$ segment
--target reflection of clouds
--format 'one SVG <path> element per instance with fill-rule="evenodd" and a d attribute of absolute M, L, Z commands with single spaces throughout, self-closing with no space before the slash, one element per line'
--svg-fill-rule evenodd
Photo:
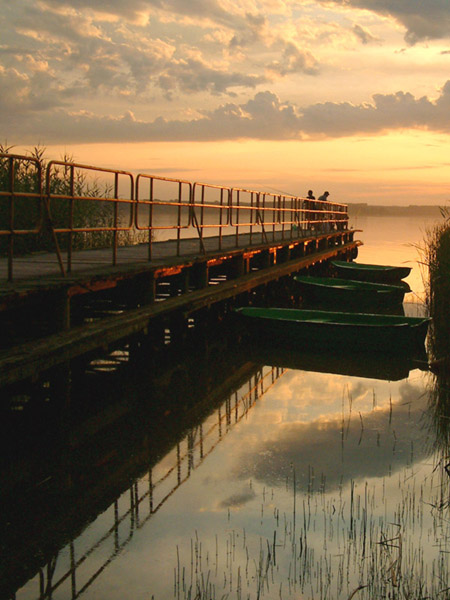
<path fill-rule="evenodd" d="M 238 459 L 235 468 L 239 478 L 253 477 L 270 485 L 283 484 L 294 468 L 300 488 L 306 489 L 311 484 L 315 490 L 319 490 L 320 482 L 324 481 L 327 489 L 334 488 L 347 480 L 371 477 L 384 477 L 403 466 L 423 459 L 426 454 L 424 441 L 428 433 L 423 421 L 425 404 L 422 387 L 404 381 L 399 388 L 399 401 L 394 407 L 385 406 L 362 416 L 355 406 L 351 416 L 329 418 L 321 417 L 310 423 L 300 422 L 284 423 L 278 427 L 274 436 L 266 438 L 263 442 L 255 440 Z M 352 393 L 367 394 L 367 386 L 357 385 Z"/>
<path fill-rule="evenodd" d="M 223 500 L 220 504 L 220 508 L 239 508 L 255 498 L 256 494 L 253 490 L 246 490 L 248 491 L 239 492 L 231 495 Z"/>
<path fill-rule="evenodd" d="M 359 400 L 363 398 L 367 395 L 369 391 L 367 383 L 360 381 L 355 381 L 348 385 L 347 392 L 348 396 L 352 398 L 352 401 Z"/>
<path fill-rule="evenodd" d="M 354 410 L 367 411 L 372 410 L 374 404 L 378 406 L 388 406 L 392 395 L 397 396 L 400 383 L 330 374 L 288 370 L 272 389 L 267 392 L 263 400 L 264 404 L 264 412 L 252 417 L 265 422 L 275 423 L 282 422 L 309 422 L 313 419 L 324 418 L 333 418 L 337 415 L 341 415 L 343 403 L 347 411 L 351 405 Z"/>

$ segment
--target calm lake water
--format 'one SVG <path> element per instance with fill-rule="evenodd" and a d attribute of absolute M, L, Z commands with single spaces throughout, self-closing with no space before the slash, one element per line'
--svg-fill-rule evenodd
<path fill-rule="evenodd" d="M 41 559 L 41 573 L 30 570 L 29 580 L 17 589 L 16 600 L 40 598 L 129 600 L 294 598 L 299 599 L 448 598 L 450 548 L 449 489 L 445 451 L 439 438 L 433 392 L 434 376 L 407 359 L 362 358 L 336 360 L 339 348 L 326 360 L 293 357 L 289 366 L 269 350 L 231 348 L 232 370 L 219 353 L 202 369 L 200 358 L 185 370 L 182 362 L 168 374 L 160 398 L 167 405 L 166 414 L 150 419 L 143 447 L 135 445 L 128 458 L 135 460 L 139 474 L 132 477 L 130 468 L 117 485 L 117 495 L 82 523 L 68 527 L 50 561 Z M 413 290 L 404 312 L 420 315 L 424 296 L 417 244 L 422 244 L 425 228 L 432 223 L 421 219 L 370 217 L 353 223 L 364 243 L 357 260 L 385 264 L 406 264 L 414 268 L 407 280 Z M 186 409 L 177 432 L 163 420 L 171 418 L 187 396 L 199 394 L 211 406 L 201 419 Z M 129 398 L 153 400 L 144 379 L 122 387 Z M 83 512 L 81 494 L 67 511 Z M 148 452 L 150 468 L 142 469 L 142 452 Z M 175 439 L 159 446 L 158 442 L 169 436 L 167 426 Z M 194 389 L 196 368 L 200 389 Z M 191 377 L 181 378 L 190 369 Z"/>

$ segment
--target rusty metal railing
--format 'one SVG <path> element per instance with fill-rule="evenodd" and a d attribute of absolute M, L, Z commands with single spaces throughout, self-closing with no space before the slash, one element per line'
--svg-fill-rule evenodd
<path fill-rule="evenodd" d="M 239 234 L 242 229 L 249 231 L 250 245 L 253 241 L 253 236 L 255 232 L 255 227 L 260 226 L 263 239 L 265 235 L 264 223 L 260 206 L 260 192 L 239 188 L 233 188 L 231 191 L 231 217 L 230 224 L 234 228 L 235 242 L 237 247 L 239 244 Z"/>
<path fill-rule="evenodd" d="M 153 232 L 161 230 L 173 230 L 176 232 L 177 248 L 177 257 L 180 253 L 181 231 L 189 228 L 192 220 L 191 211 L 192 185 L 189 181 L 149 175 L 143 174 L 138 174 L 136 181 L 136 203 L 135 224 L 137 231 L 144 231 L 148 232 L 148 261 L 152 260 L 153 253 L 152 252 Z M 159 197 L 154 186 L 159 183 L 168 184 L 175 184 L 175 198 L 165 199 Z M 158 208 L 163 208 L 167 211 L 175 212 L 175 223 L 170 223 L 165 220 L 160 223 L 155 215 Z M 144 181 L 147 185 L 147 190 L 145 196 L 143 189 Z M 145 223 L 140 221 L 145 216 L 144 209 L 147 213 Z"/>
<path fill-rule="evenodd" d="M 119 235 L 120 232 L 131 232 L 133 227 L 135 206 L 134 197 L 134 176 L 129 172 L 61 161 L 51 161 L 48 165 L 46 171 L 46 192 L 54 233 L 67 236 L 66 250 L 67 254 L 67 272 L 72 270 L 73 245 L 75 236 L 82 234 L 111 234 L 112 264 L 116 266 Z M 87 174 L 97 176 L 101 173 L 103 177 L 112 176 L 112 181 L 103 183 L 103 189 L 99 189 L 96 179 L 89 178 Z M 125 198 L 120 198 L 120 187 L 123 183 L 121 179 L 126 179 L 128 183 L 125 190 Z M 61 179 L 61 168 L 64 174 Z M 123 215 L 122 206 L 126 209 Z M 77 210 L 83 205 L 83 209 Z"/>
<path fill-rule="evenodd" d="M 13 276 L 14 243 L 16 238 L 28 235 L 38 235 L 42 229 L 44 204 L 42 190 L 42 170 L 40 161 L 36 158 L 13 154 L 0 154 L 0 240 L 6 239 L 7 269 L 7 280 L 12 282 Z M 25 208 L 24 214 L 17 214 L 18 205 Z"/>
<path fill-rule="evenodd" d="M 222 249 L 223 229 L 229 226 L 231 222 L 230 214 L 231 192 L 230 188 L 222 186 L 197 182 L 193 184 L 192 193 L 192 213 L 192 224 L 196 229 L 198 234 L 200 247 L 201 251 L 205 251 L 203 230 L 211 228 L 218 229 L 218 249 Z M 218 216 L 218 219 L 209 224 L 205 216 L 210 213 Z"/>
<path fill-rule="evenodd" d="M 318 200 L 313 200 L 305 199 L 306 209 L 306 219 L 307 227 L 313 232 L 327 232 L 335 230 L 342 230 L 347 229 L 348 221 L 347 205 L 339 203 L 333 203 L 328 201 Z"/>
<path fill-rule="evenodd" d="M 13 280 L 14 246 L 16 239 L 34 236 L 46 243 L 33 249 L 56 251 L 60 270 L 63 275 L 72 270 L 75 249 L 109 248 L 112 252 L 111 265 L 117 265 L 119 246 L 136 246 L 144 241 L 147 246 L 147 260 L 152 261 L 155 235 L 174 231 L 176 257 L 189 252 L 183 244 L 187 240 L 198 240 L 200 253 L 222 249 L 225 235 L 228 244 L 244 245 L 297 238 L 348 229 L 347 205 L 284 194 L 278 194 L 142 174 L 135 177 L 130 172 L 103 168 L 63 161 L 52 161 L 46 166 L 44 179 L 43 167 L 39 159 L 20 155 L 0 154 L 0 245 L 4 239 L 2 251 L 7 257 L 7 276 L 9 281 Z M 35 219 L 25 225 L 26 204 L 35 203 Z M 88 260 L 106 262 L 98 255 L 91 254 Z M 34 185 L 23 190 L 24 181 Z M 29 176 L 30 164 L 35 171 Z"/>

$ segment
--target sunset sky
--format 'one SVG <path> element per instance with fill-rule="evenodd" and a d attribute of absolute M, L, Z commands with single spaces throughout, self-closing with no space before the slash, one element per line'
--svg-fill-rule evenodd
<path fill-rule="evenodd" d="M 448 204 L 450 197 L 450 0 L 0 0 L 0 143 L 14 146 L 17 153 L 38 144 L 46 145 L 48 158 L 60 158 L 65 151 L 78 162 L 207 182 L 303 195 L 312 187 L 317 194 L 329 189 L 331 200 L 385 204 Z"/>

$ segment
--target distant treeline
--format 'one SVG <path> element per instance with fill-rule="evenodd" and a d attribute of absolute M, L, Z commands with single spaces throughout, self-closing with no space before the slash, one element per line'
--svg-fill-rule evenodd
<path fill-rule="evenodd" d="M 420 205 L 398 206 L 376 205 L 372 205 L 365 203 L 348 203 L 348 212 L 350 217 L 355 216 L 416 216 L 441 217 L 441 207 L 433 205 Z"/>

